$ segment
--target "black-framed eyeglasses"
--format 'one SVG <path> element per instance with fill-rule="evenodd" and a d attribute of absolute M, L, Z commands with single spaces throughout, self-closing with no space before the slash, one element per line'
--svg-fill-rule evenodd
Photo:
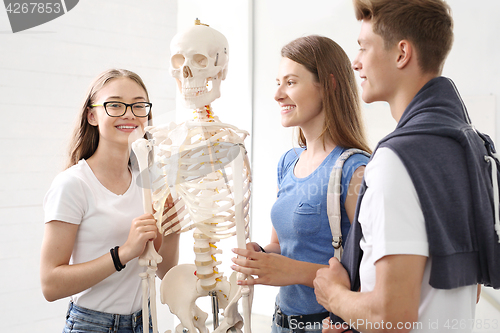
<path fill-rule="evenodd" d="M 109 101 L 102 104 L 94 104 L 90 106 L 92 107 L 103 106 L 108 116 L 113 117 L 119 117 L 123 116 L 126 112 L 127 108 L 130 107 L 133 114 L 137 117 L 147 117 L 150 113 L 152 107 L 152 103 L 146 102 L 138 102 L 130 104 L 125 103 L 116 101 Z"/>

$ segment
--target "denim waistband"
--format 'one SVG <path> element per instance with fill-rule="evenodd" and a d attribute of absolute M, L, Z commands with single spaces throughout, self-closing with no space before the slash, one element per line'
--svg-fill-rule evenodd
<path fill-rule="evenodd" d="M 115 314 L 102 312 L 93 310 L 78 306 L 71 301 L 68 308 L 66 319 L 71 315 L 76 318 L 97 324 L 115 328 L 124 327 L 135 327 L 138 325 L 142 325 L 142 309 L 134 313 L 129 315 Z"/>
<path fill-rule="evenodd" d="M 318 324 L 319 322 L 318 328 L 321 329 L 322 320 L 329 316 L 329 312 L 325 312 L 312 314 L 302 315 L 287 315 L 283 313 L 277 304 L 275 304 L 275 308 L 274 319 L 276 325 L 285 328 L 291 328 L 291 326 L 296 326 L 300 323 L 307 324 L 313 327 L 315 323 Z"/>

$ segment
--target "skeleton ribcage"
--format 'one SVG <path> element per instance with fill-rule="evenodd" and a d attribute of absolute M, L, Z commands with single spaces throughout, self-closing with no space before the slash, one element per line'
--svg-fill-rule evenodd
<path fill-rule="evenodd" d="M 235 204 L 233 189 L 234 184 L 233 180 L 234 172 L 241 172 L 243 181 L 243 196 L 242 201 L 246 231 L 248 234 L 248 211 L 249 207 L 251 175 L 247 156 L 243 144 L 243 140 L 233 128 L 221 123 L 211 123 L 208 129 L 205 124 L 197 122 L 186 123 L 184 130 L 173 130 L 150 128 L 146 129 L 154 136 L 154 145 L 155 165 L 152 169 L 153 203 L 162 233 L 184 232 L 196 228 L 212 239 L 221 239 L 235 235 Z M 243 154 L 244 166 L 243 170 L 233 170 L 231 163 L 239 154 Z M 165 203 L 170 193 L 175 203 L 175 209 L 165 212 Z"/>

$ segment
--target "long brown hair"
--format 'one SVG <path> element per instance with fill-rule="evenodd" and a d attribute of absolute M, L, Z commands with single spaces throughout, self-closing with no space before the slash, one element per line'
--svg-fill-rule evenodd
<path fill-rule="evenodd" d="M 356 148 L 371 152 L 365 138 L 358 92 L 350 60 L 342 48 L 334 41 L 326 37 L 314 35 L 298 38 L 284 46 L 281 51 L 281 56 L 285 57 L 302 65 L 313 74 L 323 93 L 322 105 L 325 111 L 325 120 L 321 136 L 324 144 L 327 138 L 331 139 L 335 144 L 345 148 Z M 301 147 L 306 147 L 306 140 L 301 129 L 299 129 L 298 142 Z"/>
<path fill-rule="evenodd" d="M 87 159 L 93 155 L 98 147 L 99 139 L 99 134 L 98 127 L 90 125 L 87 118 L 91 105 L 95 102 L 94 99 L 98 91 L 103 88 L 106 83 L 116 78 L 128 78 L 139 84 L 144 90 L 149 102 L 149 96 L 145 85 L 140 76 L 133 72 L 122 69 L 109 69 L 100 74 L 92 83 L 89 88 L 84 101 L 80 110 L 80 115 L 79 120 L 74 130 L 69 148 L 69 159 L 66 168 L 68 168 L 78 163 L 79 159 Z M 148 117 L 149 122 L 152 118 L 152 114 L 150 113 Z"/>

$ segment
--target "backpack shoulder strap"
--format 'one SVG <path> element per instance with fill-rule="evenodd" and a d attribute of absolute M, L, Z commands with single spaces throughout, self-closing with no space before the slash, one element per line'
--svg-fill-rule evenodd
<path fill-rule="evenodd" d="M 342 255 L 343 249 L 341 227 L 341 212 L 340 199 L 342 191 L 341 180 L 344 162 L 351 156 L 355 154 L 362 154 L 369 157 L 371 155 L 360 149 L 351 148 L 344 151 L 338 158 L 330 174 L 327 195 L 327 213 L 332 234 L 332 244 L 335 250 L 334 255 L 339 261 Z"/>

